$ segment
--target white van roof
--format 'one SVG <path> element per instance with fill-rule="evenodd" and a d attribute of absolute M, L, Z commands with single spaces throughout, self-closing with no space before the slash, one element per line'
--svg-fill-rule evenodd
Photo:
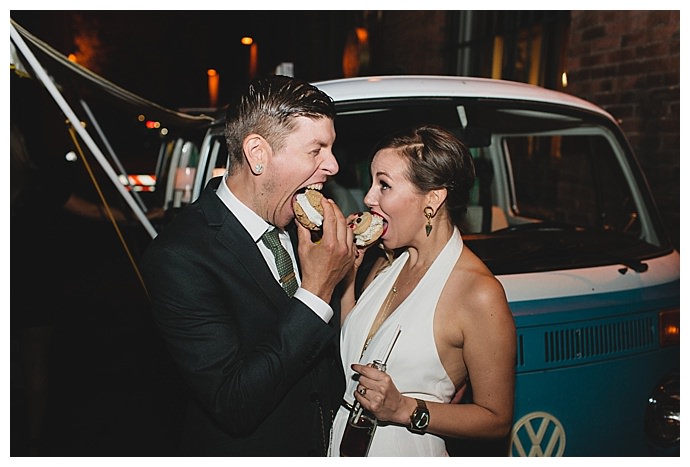
<path fill-rule="evenodd" d="M 519 82 L 486 78 L 431 75 L 398 75 L 394 76 L 377 76 L 329 80 L 312 83 L 329 95 L 337 102 L 343 102 L 366 99 L 376 99 L 404 97 L 461 97 L 513 99 L 564 105 L 595 112 L 613 120 L 612 116 L 602 108 L 575 96 L 561 92 Z"/>

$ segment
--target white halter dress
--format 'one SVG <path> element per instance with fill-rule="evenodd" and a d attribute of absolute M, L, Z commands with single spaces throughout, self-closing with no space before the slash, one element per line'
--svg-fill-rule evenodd
<path fill-rule="evenodd" d="M 377 276 L 362 294 L 357 303 L 344 322 L 341 332 L 341 358 L 347 381 L 344 401 L 350 404 L 354 402 L 353 394 L 358 384 L 352 377 L 354 373 L 349 366 L 353 363 L 366 363 L 383 359 L 399 327 L 401 331 L 387 362 L 387 370 L 402 395 L 431 401 L 449 403 L 455 393 L 454 385 L 441 363 L 434 340 L 433 321 L 439 297 L 463 249 L 462 239 L 456 227 L 452 236 L 417 286 L 386 320 L 375 334 L 361 359 L 360 355 L 369 332 L 377 314 L 408 258 L 409 254 L 406 250 L 387 268 Z M 378 424 L 368 456 L 448 456 L 443 438 L 429 433 L 421 435 L 413 433 L 403 426 Z M 331 436 L 330 456 L 339 456 L 339 448 L 349 411 L 342 405 L 335 416 Z"/>

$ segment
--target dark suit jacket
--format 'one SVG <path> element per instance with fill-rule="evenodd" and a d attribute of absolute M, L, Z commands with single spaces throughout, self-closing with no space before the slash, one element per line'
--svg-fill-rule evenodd
<path fill-rule="evenodd" d="M 332 410 L 336 409 L 344 390 L 344 379 L 338 353 L 339 314 L 327 324 L 298 299 L 288 297 L 273 277 L 254 241 L 215 193 L 221 178 L 211 180 L 198 201 L 184 209 L 149 245 L 142 260 L 142 272 L 152 302 L 154 319 L 193 397 L 186 419 L 181 451 L 181 455 L 248 456 L 323 456 L 328 443 Z"/>

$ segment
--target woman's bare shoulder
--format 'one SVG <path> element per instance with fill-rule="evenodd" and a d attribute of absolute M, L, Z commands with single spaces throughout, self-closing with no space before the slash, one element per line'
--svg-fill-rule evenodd
<path fill-rule="evenodd" d="M 465 250 L 453 269 L 443 293 L 448 295 L 446 303 L 461 304 L 454 308 L 459 311 L 464 310 L 473 314 L 484 310 L 501 309 L 508 310 L 508 304 L 502 284 L 476 255 L 469 250 Z"/>

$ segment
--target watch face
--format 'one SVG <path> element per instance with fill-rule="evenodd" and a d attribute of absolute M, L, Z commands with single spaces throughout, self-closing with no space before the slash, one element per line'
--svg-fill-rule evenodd
<path fill-rule="evenodd" d="M 415 428 L 420 429 L 424 429 L 428 426 L 429 420 L 429 415 L 428 411 L 419 409 L 415 411 L 413 425 L 414 423 Z"/>
<path fill-rule="evenodd" d="M 416 398 L 417 402 L 417 407 L 412 414 L 410 418 L 411 423 L 408 429 L 412 432 L 420 434 L 424 434 L 428 426 L 430 418 L 429 412 L 424 401 Z"/>

